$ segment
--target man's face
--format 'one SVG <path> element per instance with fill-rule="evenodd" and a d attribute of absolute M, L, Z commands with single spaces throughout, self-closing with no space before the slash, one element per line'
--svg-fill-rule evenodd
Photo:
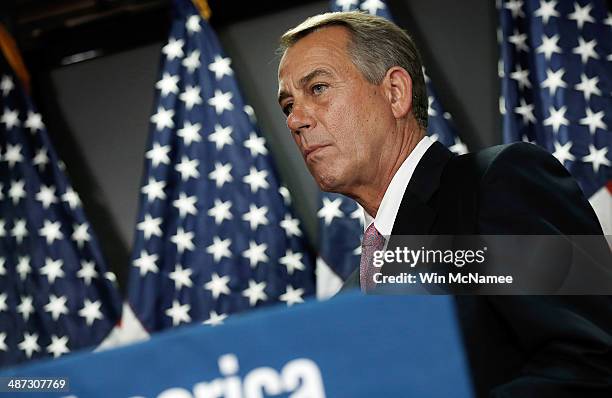
<path fill-rule="evenodd" d="M 332 26 L 313 32 L 301 39 L 286 51 L 280 63 L 278 76 L 279 82 L 279 103 L 287 117 L 287 124 L 304 158 L 310 172 L 323 190 L 350 194 L 357 191 L 359 187 L 371 183 L 371 179 L 376 177 L 384 155 L 385 138 L 393 131 L 395 123 L 389 100 L 381 85 L 374 85 L 368 82 L 352 62 L 347 52 L 349 33 L 344 27 Z"/>

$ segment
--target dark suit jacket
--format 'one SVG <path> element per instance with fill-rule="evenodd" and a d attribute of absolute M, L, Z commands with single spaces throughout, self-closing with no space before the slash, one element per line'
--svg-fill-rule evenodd
<path fill-rule="evenodd" d="M 520 143 L 493 147 L 476 153 L 455 156 L 441 144 L 434 143 L 419 162 L 405 193 L 392 231 L 392 235 L 531 234 L 547 235 L 562 234 L 603 234 L 596 215 L 571 176 L 555 158 L 535 145 Z M 456 307 L 478 397 L 612 397 L 612 298 L 607 296 L 474 296 L 455 296 Z M 345 283 L 343 290 L 360 286 L 358 270 Z"/>

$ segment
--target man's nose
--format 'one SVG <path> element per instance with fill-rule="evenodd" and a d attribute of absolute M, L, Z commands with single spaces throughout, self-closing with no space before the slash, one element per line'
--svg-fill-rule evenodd
<path fill-rule="evenodd" d="M 315 121 L 311 114 L 310 110 L 300 105 L 294 104 L 291 112 L 287 119 L 287 125 L 290 130 L 295 133 L 300 134 L 314 127 Z"/>

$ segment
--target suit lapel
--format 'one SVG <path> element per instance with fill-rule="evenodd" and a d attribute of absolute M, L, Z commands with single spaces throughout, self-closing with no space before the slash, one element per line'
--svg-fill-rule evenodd
<path fill-rule="evenodd" d="M 424 235 L 430 232 L 437 213 L 435 204 L 430 200 L 439 187 L 442 173 L 449 160 L 454 156 L 448 149 L 438 142 L 434 142 L 430 147 L 419 162 L 412 176 L 404 194 L 392 231 L 392 235 Z"/>

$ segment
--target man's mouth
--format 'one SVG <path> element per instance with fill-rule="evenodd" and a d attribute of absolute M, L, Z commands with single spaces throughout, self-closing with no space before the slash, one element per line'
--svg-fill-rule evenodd
<path fill-rule="evenodd" d="M 323 148 L 327 147 L 329 145 L 314 145 L 304 150 L 304 156 L 307 160 L 308 156 L 318 151 Z"/>

